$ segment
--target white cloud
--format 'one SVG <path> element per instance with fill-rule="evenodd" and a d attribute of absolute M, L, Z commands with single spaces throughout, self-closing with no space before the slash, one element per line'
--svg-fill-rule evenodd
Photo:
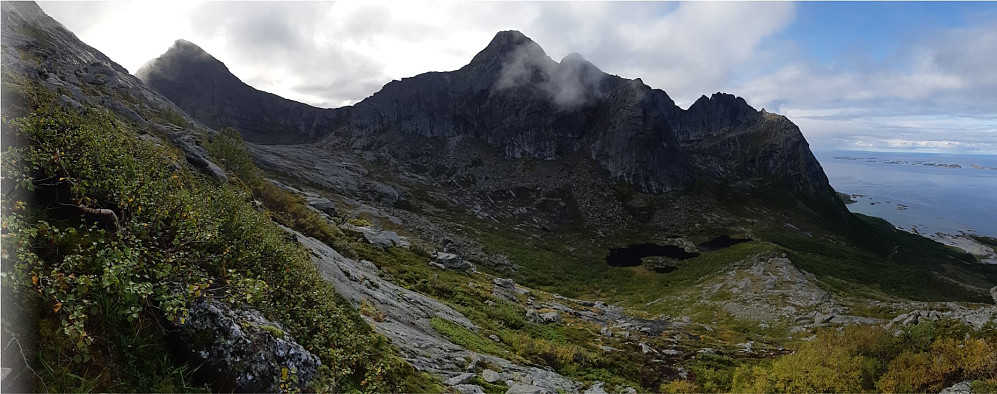
<path fill-rule="evenodd" d="M 576 51 L 607 72 L 642 79 L 651 86 L 667 90 L 677 102 L 688 105 L 699 96 L 722 89 L 740 64 L 753 60 L 761 40 L 785 27 L 792 20 L 794 7 L 791 3 L 691 3 L 667 4 L 657 3 L 391 2 L 348 2 L 237 2 L 184 3 L 176 7 L 164 2 L 98 3 L 42 3 L 43 8 L 91 44 L 132 71 L 165 51 L 176 37 L 191 40 L 224 62 L 237 76 L 257 88 L 316 105 L 336 106 L 359 101 L 387 82 L 424 72 L 453 70 L 466 64 L 500 30 L 516 29 L 536 40 L 555 60 Z"/>
<path fill-rule="evenodd" d="M 850 68 L 838 68 L 800 61 L 789 64 L 772 73 L 745 82 L 733 88 L 753 105 L 785 114 L 801 127 L 813 146 L 911 150 L 997 152 L 997 49 L 997 21 L 989 21 L 979 25 L 928 32 L 921 41 L 909 44 L 885 62 Z"/>
<path fill-rule="evenodd" d="M 794 20 L 796 7 L 793 3 L 691 2 L 673 3 L 565 2 L 416 2 L 347 1 L 334 3 L 316 2 L 169 2 L 41 3 L 42 8 L 89 43 L 132 71 L 166 50 L 177 37 L 194 42 L 225 63 L 234 74 L 256 88 L 315 105 L 329 107 L 354 103 L 368 96 L 390 81 L 429 71 L 449 71 L 463 66 L 500 30 L 516 29 L 536 40 L 555 61 L 575 51 L 606 72 L 641 80 L 665 91 L 684 108 L 701 95 L 723 90 L 745 97 L 752 105 L 788 115 L 803 131 L 814 147 L 905 146 L 937 145 L 939 149 L 988 149 L 995 152 L 997 112 L 997 21 L 977 18 L 972 26 L 927 32 L 911 39 L 901 51 L 884 56 L 860 56 L 864 63 L 831 61 L 825 64 L 808 61 L 796 42 L 772 39 Z M 936 141 L 935 145 L 913 141 Z"/>

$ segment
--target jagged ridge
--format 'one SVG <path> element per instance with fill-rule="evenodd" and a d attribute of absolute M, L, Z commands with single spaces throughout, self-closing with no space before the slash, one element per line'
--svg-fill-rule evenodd
<path fill-rule="evenodd" d="M 239 129 L 247 140 L 262 143 L 279 143 L 324 140 L 333 145 L 362 147 L 369 138 L 389 131 L 431 137 L 473 136 L 482 139 L 511 158 L 527 157 L 549 160 L 584 151 L 614 177 L 625 180 L 645 192 L 660 193 L 689 187 L 696 182 L 732 182 L 754 179 L 772 180 L 822 209 L 844 212 L 799 129 L 784 117 L 753 109 L 741 98 L 721 93 L 701 97 L 687 111 L 677 107 L 664 91 L 650 88 L 639 79 L 629 80 L 605 73 L 575 53 L 556 63 L 540 46 L 518 31 L 502 31 L 464 67 L 452 72 L 430 72 L 388 83 L 380 91 L 353 106 L 334 109 L 320 109 L 255 90 L 228 73 L 222 63 L 180 41 L 160 58 L 149 63 L 138 76 L 201 121 L 212 126 L 230 125 Z"/>

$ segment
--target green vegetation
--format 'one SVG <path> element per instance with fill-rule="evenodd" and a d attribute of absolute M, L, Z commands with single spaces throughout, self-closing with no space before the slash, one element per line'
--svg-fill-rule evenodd
<path fill-rule="evenodd" d="M 238 132 L 226 126 L 206 146 L 212 158 L 230 174 L 236 176 L 232 183 L 244 187 L 267 208 L 271 217 L 278 223 L 297 230 L 345 252 L 349 252 L 349 248 L 344 244 L 342 231 L 331 225 L 316 212 L 308 208 L 302 197 L 287 191 L 266 180 L 260 170 L 254 165 Z"/>
<path fill-rule="evenodd" d="M 83 115 L 58 107 L 52 93 L 13 83 L 5 76 L 3 89 L 23 111 L 3 111 L 3 259 L 2 280 L 5 301 L 3 324 L 4 341 L 17 338 L 20 353 L 4 353 L 4 357 L 25 357 L 37 376 L 35 391 L 190 391 L 192 367 L 168 356 L 167 326 L 187 323 L 187 304 L 203 296 L 254 307 L 284 326 L 288 333 L 324 362 L 315 390 L 432 391 L 431 382 L 395 355 L 386 340 L 375 332 L 318 274 L 306 252 L 256 208 L 241 182 L 251 186 L 264 184 L 234 170 L 236 184 L 218 185 L 188 170 L 179 150 L 142 141 L 127 123 L 102 110 L 91 108 Z M 294 200 L 277 199 L 266 202 L 275 219 L 306 229 L 310 220 Z M 223 162 L 227 168 L 236 168 L 232 162 Z M 23 328 L 11 322 L 26 322 Z"/>
<path fill-rule="evenodd" d="M 456 344 L 472 350 L 505 358 L 516 363 L 551 368 L 561 374 L 586 382 L 604 381 L 611 387 L 622 386 L 656 388 L 665 378 L 654 366 L 649 355 L 644 355 L 635 343 L 626 344 L 623 340 L 600 339 L 598 325 L 562 314 L 563 323 L 554 324 L 540 324 L 527 320 L 524 305 L 495 299 L 491 294 L 492 285 L 490 277 L 481 274 L 439 269 L 427 264 L 430 255 L 415 245 L 411 250 L 395 247 L 383 249 L 367 244 L 352 244 L 359 258 L 376 262 L 385 277 L 404 287 L 432 297 L 450 306 L 467 317 L 478 329 L 472 330 L 441 318 L 431 319 L 433 329 Z M 540 301 L 553 301 L 552 295 L 536 292 L 530 295 Z M 607 344 L 622 350 L 616 351 L 604 351 L 598 346 Z M 497 342 L 491 339 L 491 334 L 499 338 Z"/>
<path fill-rule="evenodd" d="M 933 301 L 964 301 L 989 302 L 989 295 L 984 291 L 997 282 L 997 268 L 976 263 L 972 256 L 919 236 L 898 230 L 884 220 L 857 214 L 848 230 L 839 232 L 847 236 L 833 236 L 835 230 L 816 226 L 810 229 L 812 235 L 782 227 L 773 227 L 766 230 L 766 234 L 774 242 L 784 247 L 791 260 L 799 267 L 820 277 L 833 277 L 844 281 L 825 281 L 853 287 L 857 283 L 895 295 L 916 300 Z M 969 286 L 977 286 L 978 290 L 952 284 L 953 280 Z M 850 291 L 845 287 L 838 287 L 839 291 Z"/>
<path fill-rule="evenodd" d="M 997 238 L 987 236 L 975 235 L 970 236 L 978 242 L 993 248 L 997 248 Z"/>
<path fill-rule="evenodd" d="M 872 391 L 897 392 L 936 392 L 959 381 L 972 380 L 979 386 L 993 385 L 997 380 L 997 329 L 992 322 L 979 333 L 957 324 L 944 322 L 924 324 L 904 329 L 896 336 L 882 328 L 866 326 L 850 326 L 841 331 L 830 330 L 820 331 L 814 341 L 805 343 L 794 353 L 757 365 L 741 365 L 734 372 L 733 390 L 737 392 L 849 392 Z"/>
<path fill-rule="evenodd" d="M 455 323 L 434 316 L 431 321 L 431 325 L 433 329 L 449 339 L 453 343 L 474 351 L 492 354 L 500 354 L 504 351 L 496 343 L 473 332 Z"/>

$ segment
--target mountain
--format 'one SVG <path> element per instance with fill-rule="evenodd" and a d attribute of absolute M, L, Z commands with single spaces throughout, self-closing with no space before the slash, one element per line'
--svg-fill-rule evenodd
<path fill-rule="evenodd" d="M 48 16 L 34 2 L 4 2 L 2 60 L 5 76 L 21 77 L 46 89 L 60 92 L 62 102 L 70 107 L 100 106 L 135 124 L 148 127 L 168 139 L 181 150 L 191 165 L 221 180 L 225 179 L 224 171 L 211 161 L 196 135 L 212 131 L 195 121 L 182 110 L 103 54 L 81 41 L 70 31 Z M 19 82 L 7 77 L 9 83 Z"/>
<path fill-rule="evenodd" d="M 250 87 L 231 74 L 225 65 L 194 44 L 183 40 L 178 40 L 166 53 L 142 66 L 135 74 L 150 86 L 168 97 L 186 112 L 208 126 L 217 129 L 226 126 L 236 126 L 247 141 L 268 143 L 296 143 L 312 141 L 328 133 L 343 122 L 335 116 L 338 112 L 314 107 L 288 100 Z"/>
<path fill-rule="evenodd" d="M 577 54 L 555 62 L 522 33 L 502 32 L 460 71 L 424 74 L 394 82 L 355 106 L 332 109 L 311 107 L 249 88 L 192 43 L 180 42 L 135 77 L 28 2 L 2 2 L 2 182 L 1 391 L 109 392 L 276 391 L 526 393 L 833 391 L 937 392 L 948 386 L 984 392 L 997 388 L 993 322 L 997 320 L 997 267 L 874 218 L 852 215 L 822 196 L 830 189 L 798 129 L 783 117 L 755 110 L 737 97 L 717 93 L 682 111 L 661 90 L 604 73 Z"/>
<path fill-rule="evenodd" d="M 435 138 L 470 136 L 486 142 L 507 157 L 549 160 L 580 153 L 596 162 L 614 178 L 624 180 L 644 192 L 657 193 L 686 189 L 697 183 L 711 184 L 741 182 L 748 180 L 769 181 L 795 194 L 820 210 L 840 214 L 845 212 L 798 128 L 785 117 L 753 109 L 743 99 L 721 93 L 701 97 L 687 111 L 677 107 L 664 91 L 648 87 L 640 79 L 630 80 L 605 73 L 575 53 L 557 62 L 548 57 L 541 47 L 518 31 L 502 31 L 464 67 L 452 72 L 430 72 L 388 83 L 380 91 L 352 106 L 334 109 L 320 109 L 255 90 L 234 77 L 223 64 L 189 42 L 179 41 L 160 57 L 144 66 L 137 76 L 199 120 L 214 127 L 232 126 L 239 130 L 247 141 L 268 144 L 325 141 L 347 145 L 389 132 Z"/>

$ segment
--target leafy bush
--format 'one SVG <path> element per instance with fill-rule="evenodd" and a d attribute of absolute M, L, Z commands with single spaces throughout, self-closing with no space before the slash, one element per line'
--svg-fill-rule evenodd
<path fill-rule="evenodd" d="M 205 145 L 211 157 L 231 175 L 235 175 L 234 183 L 245 185 L 250 191 L 269 211 L 273 219 L 285 226 L 292 228 L 335 247 L 346 255 L 353 254 L 343 238 L 343 233 L 337 228 L 331 225 L 316 212 L 308 207 L 302 197 L 291 193 L 266 180 L 261 172 L 254 164 L 239 133 L 233 128 L 225 127 Z"/>
<path fill-rule="evenodd" d="M 661 385 L 658 391 L 661 393 L 676 394 L 704 392 L 696 384 L 688 380 L 674 380 Z"/>
<path fill-rule="evenodd" d="M 850 392 L 877 390 L 888 392 L 937 392 L 959 381 L 979 381 L 978 385 L 985 385 L 997 376 L 997 348 L 988 329 L 970 332 L 958 325 L 943 321 L 939 323 L 924 324 L 904 329 L 896 335 L 879 327 L 859 326 L 847 327 L 841 331 L 826 330 L 819 332 L 815 341 L 804 344 L 796 352 L 757 366 L 743 365 L 736 369 L 733 380 L 733 390 L 749 392 Z"/>
<path fill-rule="evenodd" d="M 203 176 L 190 173 L 179 150 L 143 141 L 123 122 L 101 109 L 88 109 L 84 115 L 57 107 L 52 93 L 6 84 L 4 92 L 17 91 L 31 113 L 3 121 L 4 140 L 12 142 L 3 152 L 3 265 L 2 280 L 4 291 L 24 314 L 16 316 L 5 307 L 3 317 L 37 320 L 37 333 L 4 325 L 4 336 L 37 340 L 39 391 L 189 391 L 189 368 L 178 361 L 165 359 L 167 326 L 187 323 L 186 305 L 197 297 L 209 297 L 251 305 L 282 324 L 299 343 L 320 357 L 325 367 L 315 389 L 391 391 L 410 383 L 425 387 L 426 379 L 395 355 L 388 344 L 319 275 L 306 252 L 254 206 L 244 188 L 231 185 L 215 186 Z M 253 171 L 231 160 L 224 165 Z"/>

